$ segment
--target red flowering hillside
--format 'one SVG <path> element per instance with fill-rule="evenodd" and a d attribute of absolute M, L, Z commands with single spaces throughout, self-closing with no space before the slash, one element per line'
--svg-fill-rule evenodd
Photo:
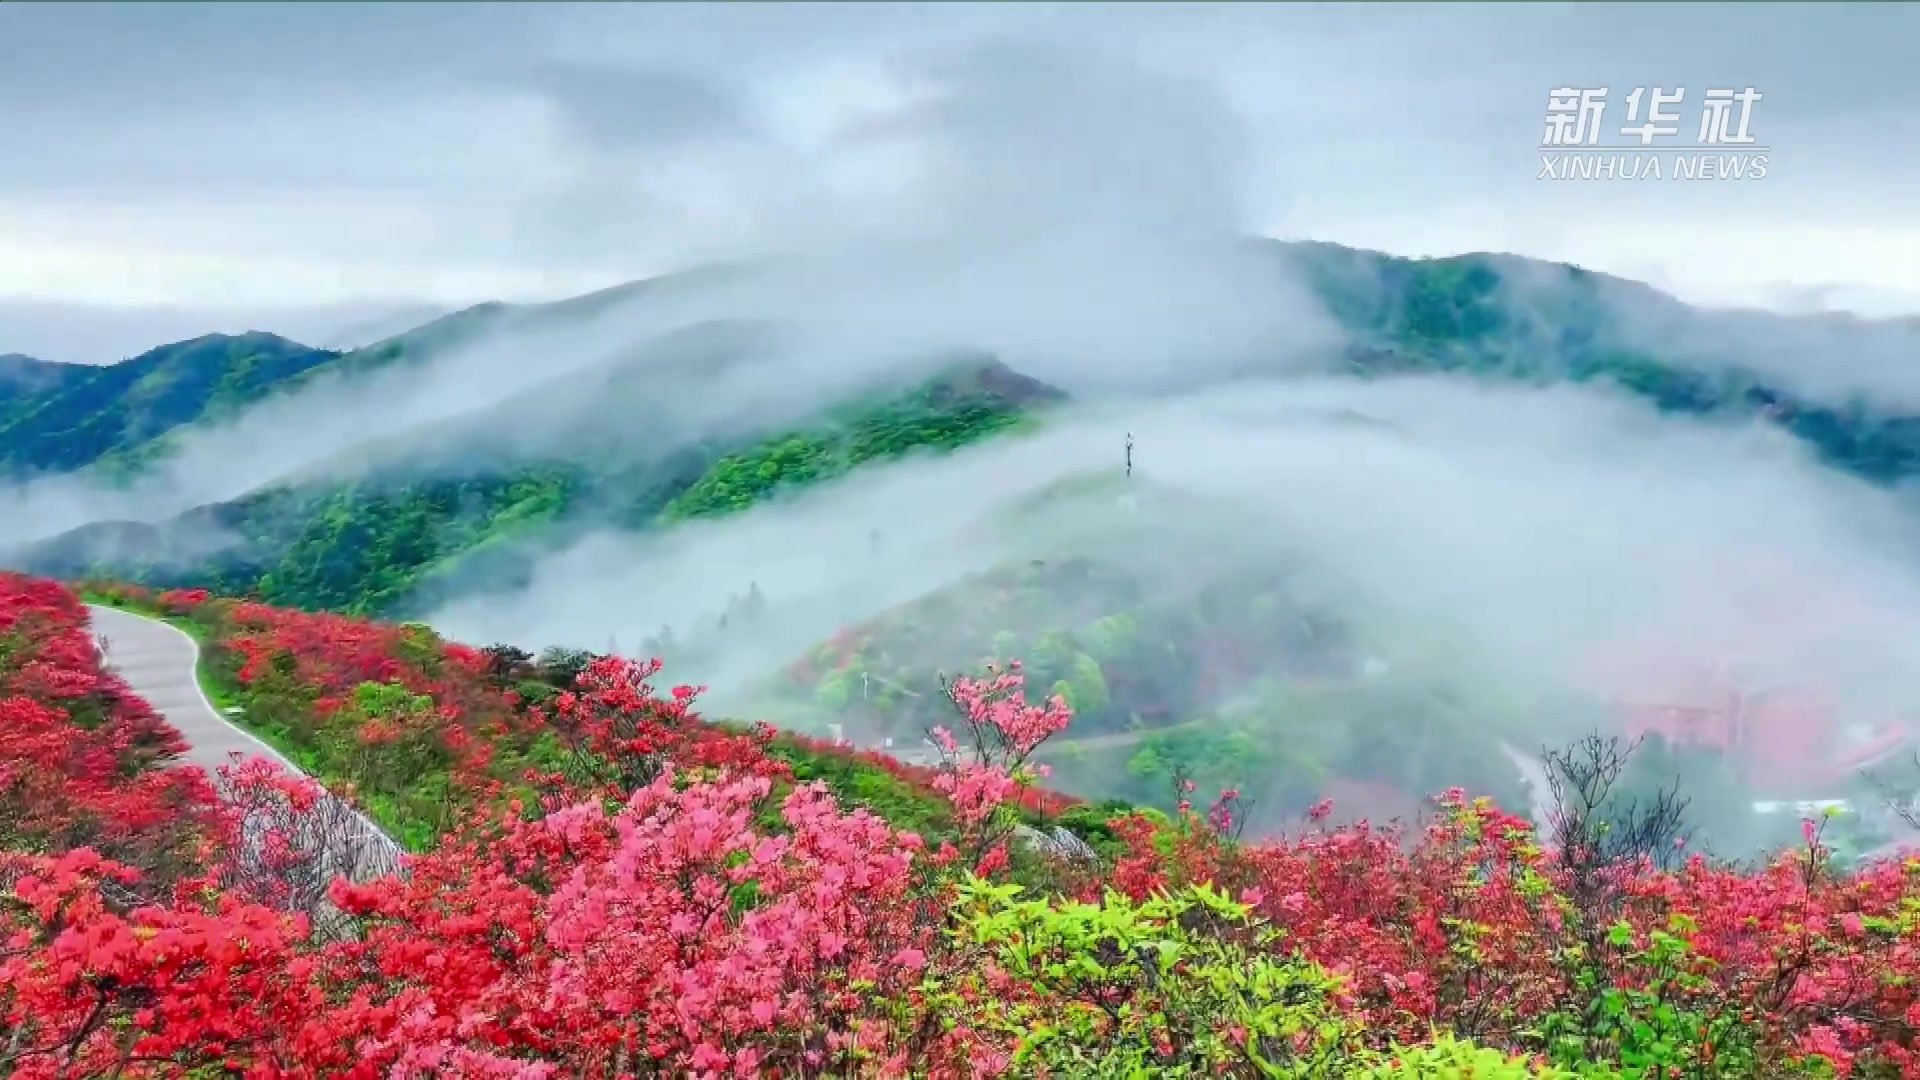
<path fill-rule="evenodd" d="M 310 772 L 367 809 L 379 823 L 417 849 L 431 847 L 459 809 L 510 798 L 534 799 L 542 789 L 578 782 L 610 761 L 638 761 L 660 752 L 709 767 L 734 766 L 796 780 L 824 779 L 895 821 L 937 831 L 951 826 L 938 770 L 793 734 L 708 723 L 693 712 L 695 688 L 676 687 L 656 701 L 637 688 L 660 673 L 657 665 L 631 666 L 580 655 L 545 667 L 526 654 L 499 645 L 486 651 L 444 641 L 419 624 L 397 625 L 210 597 L 202 589 L 153 593 L 138 587 L 102 584 L 92 590 L 101 597 L 182 619 L 205 644 L 208 673 L 217 696 L 244 707 L 245 722 Z M 1054 819 L 1078 802 L 1025 786 L 1008 796 L 1032 817 Z"/>
<path fill-rule="evenodd" d="M 16 852 L 58 852 L 85 846 L 153 874 L 176 875 L 192 864 L 216 827 L 212 789 L 199 771 L 170 767 L 183 746 L 178 736 L 116 677 L 104 673 L 87 626 L 86 611 L 73 594 L 56 584 L 0 573 L 0 847 Z"/>
<path fill-rule="evenodd" d="M 1570 784 L 1549 845 L 1497 807 L 1450 792 L 1421 829 L 1323 828 L 1324 805 L 1293 836 L 1252 845 L 1234 838 L 1245 814 L 1231 791 L 1204 811 L 1120 816 L 1114 858 L 1020 848 L 1015 805 L 1037 778 L 1031 754 L 1072 722 L 1062 702 L 1028 703 L 1019 670 L 954 683 L 952 753 L 923 785 L 941 804 L 937 836 L 910 831 L 796 775 L 770 731 L 736 732 L 698 720 L 692 688 L 653 692 L 653 666 L 590 658 L 572 669 L 442 645 L 424 632 L 172 596 L 213 639 L 249 709 L 276 701 L 272 733 L 388 797 L 413 763 L 440 769 L 448 823 L 402 875 L 312 890 L 311 788 L 242 771 L 230 786 L 249 841 L 205 844 L 203 875 L 130 907 L 99 883 L 133 872 L 80 842 L 90 803 L 48 806 L 36 849 L 11 838 L 9 897 L 0 913 L 0 1075 L 345 1077 L 964 1076 L 1754 1077 L 1919 1075 L 1920 865 L 1836 875 L 1813 822 L 1804 849 L 1751 872 L 1676 858 L 1660 817 L 1603 817 L 1607 745 L 1561 760 Z M 9 605 L 66 611 L 66 621 L 11 618 L 10 670 L 24 670 L 71 638 L 77 609 L 55 588 L 10 582 Z M 97 755 L 81 790 L 115 791 L 123 774 Z M 12 681 L 8 701 L 48 699 L 47 683 Z"/>

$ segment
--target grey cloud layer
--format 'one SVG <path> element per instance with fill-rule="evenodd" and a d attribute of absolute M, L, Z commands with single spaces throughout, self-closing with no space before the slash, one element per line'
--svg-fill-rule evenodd
<path fill-rule="evenodd" d="M 1830 222 L 1916 229 L 1903 193 L 1912 170 L 1920 90 L 1900 75 L 1920 13 L 1908 6 L 1342 6 L 908 7 L 8 5 L 0 13 L 0 128 L 10 132 L 10 167 L 0 179 L 0 247 L 22 270 L 0 292 L 52 288 L 54 296 L 162 295 L 197 304 L 245 288 L 280 306 L 320 289 L 447 304 L 537 295 L 681 266 L 770 227 L 813 219 L 801 125 L 826 123 L 876 92 L 859 73 L 987 39 L 1038 40 L 1066 53 L 1093 48 L 1227 87 L 1248 124 L 1226 182 L 1249 200 L 1246 227 L 1403 247 L 1475 247 L 1474 229 L 1492 225 L 1498 245 L 1549 256 L 1595 248 L 1594 220 L 1712 224 L 1737 245 L 1744 231 Z M 1678 82 L 1696 96 L 1710 83 L 1758 85 L 1767 93 L 1759 122 L 1783 156 L 1766 184 L 1558 187 L 1534 183 L 1531 156 L 1547 86 Z M 1773 284 L 1855 287 L 1895 275 L 1902 290 L 1920 289 L 1920 270 L 1890 249 L 1848 270 L 1830 255 L 1813 271 L 1771 253 Z M 1642 270 L 1671 266 L 1694 289 L 1717 273 L 1692 238 L 1652 228 Z M 1181 165 L 1140 153 L 1106 158 L 1101 178 Z M 1156 113 L 1159 98 L 1108 98 L 1109 124 Z M 1758 273 L 1752 256 L 1725 261 L 1730 276 Z"/>

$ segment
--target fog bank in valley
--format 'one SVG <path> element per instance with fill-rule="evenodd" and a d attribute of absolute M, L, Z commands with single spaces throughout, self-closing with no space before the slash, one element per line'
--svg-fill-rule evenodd
<path fill-rule="evenodd" d="M 1495 389 L 1436 378 L 1372 382 L 1269 378 L 1177 398 L 1087 407 L 1026 438 L 873 470 L 783 503 L 641 540 L 601 534 L 542 561 L 526 591 L 464 598 L 429 619 L 462 640 L 634 650 L 664 624 L 683 636 L 756 584 L 768 600 L 767 615 L 670 677 L 714 685 L 714 710 L 752 709 L 754 684 L 836 631 L 1000 562 L 1087 554 L 1126 563 L 1155 595 L 1174 600 L 1208 583 L 1286 566 L 1305 594 L 1360 626 L 1371 646 L 1397 662 L 1441 662 L 1487 693 L 1548 701 L 1584 696 L 1684 701 L 1726 679 L 1749 691 L 1795 690 L 1823 698 L 1848 718 L 1878 720 L 1920 704 L 1906 675 L 1920 657 L 1920 591 L 1910 522 L 1887 494 L 1814 465 L 1797 442 L 1767 428 L 1711 426 L 1661 417 L 1634 402 L 1589 389 Z M 947 670 L 965 670 L 989 645 L 956 636 L 945 644 Z M 1137 466 L 1130 482 L 1118 474 L 1126 433 L 1134 435 Z M 1148 506 L 1175 506 L 1146 492 L 1179 492 L 1178 512 L 1143 522 Z M 1076 494 L 1061 482 L 1105 475 Z M 1567 735 L 1543 714 L 1542 738 Z"/>

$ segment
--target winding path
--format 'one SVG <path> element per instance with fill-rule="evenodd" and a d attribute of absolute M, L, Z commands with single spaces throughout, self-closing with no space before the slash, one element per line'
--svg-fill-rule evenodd
<path fill-rule="evenodd" d="M 1520 773 L 1528 790 L 1530 815 L 1540 836 L 1544 838 L 1549 837 L 1553 805 L 1553 798 L 1547 764 L 1541 759 L 1525 753 L 1503 741 L 1500 746 L 1502 752 Z"/>
<path fill-rule="evenodd" d="M 218 767 L 229 763 L 234 755 L 267 757 L 294 774 L 304 774 L 301 769 L 268 744 L 232 723 L 208 700 L 198 680 L 200 650 L 197 640 L 168 622 L 98 605 L 89 605 L 92 632 L 104 662 L 173 726 L 189 744 L 185 760 L 217 776 Z M 398 871 L 404 850 L 370 820 L 337 798 L 328 796 L 309 821 L 314 843 L 327 852 L 327 862 L 356 880 Z"/>
<path fill-rule="evenodd" d="M 299 769 L 266 743 L 229 722 L 204 695 L 198 680 L 199 645 L 191 636 L 169 623 L 103 606 L 89 605 L 93 635 L 107 664 L 178 731 L 188 743 L 187 761 L 213 772 L 229 761 L 232 754 L 268 756 L 292 771 Z"/>

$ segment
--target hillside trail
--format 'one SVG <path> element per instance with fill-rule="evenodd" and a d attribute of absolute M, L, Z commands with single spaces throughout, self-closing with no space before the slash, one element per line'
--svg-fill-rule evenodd
<path fill-rule="evenodd" d="M 98 605 L 88 605 L 92 632 L 104 666 L 116 673 L 181 735 L 188 745 L 185 762 L 203 768 L 218 782 L 218 769 L 239 757 L 263 756 L 295 775 L 305 775 L 303 770 L 265 742 L 234 724 L 208 700 L 198 681 L 200 647 L 192 636 L 165 621 Z M 358 881 L 399 871 L 404 850 L 368 818 L 330 793 L 319 813 L 312 815 L 316 830 L 324 831 L 331 861 L 344 864 L 341 871 Z"/>
<path fill-rule="evenodd" d="M 1540 836 L 1544 838 L 1549 836 L 1554 801 L 1547 763 L 1540 758 L 1526 753 L 1503 741 L 1499 748 L 1521 774 L 1529 795 L 1529 813 Z"/>

